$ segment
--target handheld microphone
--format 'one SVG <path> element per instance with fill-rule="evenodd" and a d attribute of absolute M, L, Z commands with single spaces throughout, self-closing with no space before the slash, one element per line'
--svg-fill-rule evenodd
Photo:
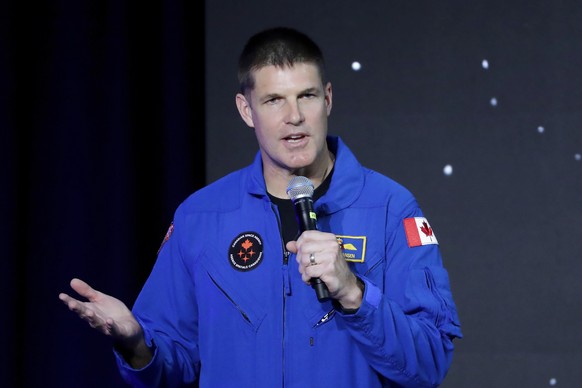
<path fill-rule="evenodd" d="M 299 228 L 300 234 L 307 230 L 317 230 L 317 217 L 314 211 L 312 198 L 314 190 L 314 185 L 308 178 L 301 176 L 295 176 L 289 183 L 287 189 L 287 194 L 293 202 L 295 210 L 296 218 Z M 329 291 L 323 281 L 318 278 L 312 278 L 310 282 L 312 287 L 315 291 L 318 299 L 321 303 L 329 299 Z"/>

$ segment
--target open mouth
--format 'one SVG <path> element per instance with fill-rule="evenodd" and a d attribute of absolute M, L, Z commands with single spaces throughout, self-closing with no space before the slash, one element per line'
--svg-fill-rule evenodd
<path fill-rule="evenodd" d="M 300 134 L 296 135 L 292 135 L 284 138 L 285 141 L 293 143 L 296 142 L 298 142 L 304 139 L 307 136 Z"/>

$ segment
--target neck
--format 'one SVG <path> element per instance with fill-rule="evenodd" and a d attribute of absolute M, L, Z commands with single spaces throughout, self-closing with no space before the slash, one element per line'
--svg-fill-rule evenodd
<path fill-rule="evenodd" d="M 321 166 L 317 168 L 311 168 L 307 167 L 296 170 L 286 170 L 278 171 L 273 174 L 264 174 L 267 187 L 267 190 L 272 196 L 283 199 L 288 199 L 288 196 L 286 192 L 289 181 L 296 176 L 304 176 L 312 181 L 315 188 L 317 188 L 326 178 L 332 170 L 335 162 L 335 156 L 328 150 Z"/>

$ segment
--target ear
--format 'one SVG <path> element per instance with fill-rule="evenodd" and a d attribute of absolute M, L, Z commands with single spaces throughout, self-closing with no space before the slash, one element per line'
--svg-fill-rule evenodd
<path fill-rule="evenodd" d="M 332 87 L 331 82 L 328 82 L 324 89 L 325 91 L 325 100 L 327 112 L 327 116 L 329 116 L 331 112 L 332 106 Z"/>
<path fill-rule="evenodd" d="M 254 125 L 252 117 L 252 109 L 249 103 L 244 95 L 239 92 L 236 96 L 236 104 L 240 115 L 243 120 L 249 127 L 254 128 Z"/>

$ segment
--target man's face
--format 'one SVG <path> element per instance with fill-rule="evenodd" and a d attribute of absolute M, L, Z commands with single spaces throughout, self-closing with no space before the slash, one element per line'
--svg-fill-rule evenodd
<path fill-rule="evenodd" d="M 328 160 L 326 140 L 328 117 L 330 113 L 332 99 L 331 84 L 323 85 L 316 65 L 305 63 L 298 63 L 291 67 L 280 67 L 270 66 L 264 67 L 254 73 L 255 87 L 245 96 L 237 95 L 237 105 L 243 119 L 249 126 L 254 128 L 261 152 L 265 174 L 283 174 L 303 172 L 317 173 L 320 168 L 326 169 L 324 161 Z"/>

